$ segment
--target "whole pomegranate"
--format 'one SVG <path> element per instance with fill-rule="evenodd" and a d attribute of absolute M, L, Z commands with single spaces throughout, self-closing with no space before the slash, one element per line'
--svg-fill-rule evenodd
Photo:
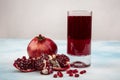
<path fill-rule="evenodd" d="M 40 34 L 40 35 L 33 38 L 28 45 L 27 50 L 29 57 L 36 58 L 41 56 L 41 54 L 46 54 L 50 55 L 58 53 L 57 52 L 57 44 L 56 46 L 55 42 L 52 42 L 54 41 L 50 39 L 46 37 L 45 37 Z"/>

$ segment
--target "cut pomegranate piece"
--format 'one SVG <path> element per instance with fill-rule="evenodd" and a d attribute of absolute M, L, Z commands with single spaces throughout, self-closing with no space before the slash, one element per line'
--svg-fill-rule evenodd
<path fill-rule="evenodd" d="M 39 57 L 35 58 L 31 58 L 31 57 L 28 59 L 27 60 L 25 56 L 24 55 L 22 59 L 18 58 L 17 61 L 16 59 L 13 65 L 18 69 L 23 72 L 29 72 L 37 70 L 39 70 L 41 74 L 45 74 L 45 75 L 53 73 L 53 70 L 60 71 L 64 71 L 68 69 L 69 67 L 70 69 L 70 64 L 69 63 L 70 59 L 65 55 L 63 54 L 59 55 L 61 54 L 55 55 L 51 55 L 43 54 Z"/>
<path fill-rule="evenodd" d="M 50 55 L 44 54 L 42 55 L 40 56 L 42 57 L 37 58 L 35 61 L 35 66 L 36 70 L 39 70 L 41 74 L 46 74 L 44 75 L 51 74 L 53 72 L 52 63 L 51 65 L 50 58 L 51 60 Z"/>
<path fill-rule="evenodd" d="M 39 59 L 37 60 L 35 60 L 35 66 L 36 70 L 42 70 L 44 66 L 43 60 Z"/>
<path fill-rule="evenodd" d="M 68 69 L 69 67 L 70 69 L 70 63 L 69 65 L 70 61 L 69 57 L 63 54 L 56 54 L 58 55 L 54 55 L 53 60 L 52 58 L 51 62 L 53 65 L 53 69 L 56 71 L 64 71 Z"/>
<path fill-rule="evenodd" d="M 56 58 L 59 63 L 61 67 L 65 67 L 68 66 L 68 62 L 71 60 L 68 58 L 69 57 L 63 54 L 59 55 L 60 54 L 56 55 Z"/>
<path fill-rule="evenodd" d="M 50 55 L 43 54 L 35 60 L 35 66 L 36 70 L 43 70 L 44 66 L 47 66 L 45 65 L 47 60 L 48 63 L 50 58 L 49 55 L 50 57 Z"/>
<path fill-rule="evenodd" d="M 45 65 L 44 64 L 42 71 L 41 69 L 40 73 L 46 75 L 53 73 L 53 71 L 52 64 L 48 61 L 44 61 L 44 63 Z"/>
<path fill-rule="evenodd" d="M 30 58 L 28 59 L 27 60 L 25 56 L 24 55 L 22 59 L 19 58 L 16 60 L 15 61 L 13 64 L 14 68 L 15 67 L 22 72 L 30 72 L 35 71 L 34 60 Z"/>
<path fill-rule="evenodd" d="M 56 71 L 64 71 L 70 68 L 69 64 L 68 66 L 64 67 L 65 68 L 59 67 L 53 67 L 53 70 Z"/>

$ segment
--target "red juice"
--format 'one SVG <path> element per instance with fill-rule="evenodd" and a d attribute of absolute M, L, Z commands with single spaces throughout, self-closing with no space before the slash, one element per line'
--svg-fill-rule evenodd
<path fill-rule="evenodd" d="M 67 41 L 68 39 L 67 43 L 68 41 L 67 48 L 68 46 L 67 50 L 68 54 L 74 55 L 77 56 L 83 56 L 90 55 L 91 53 L 91 18 L 92 20 L 91 16 L 68 16 L 68 28 L 67 39 L 68 37 Z"/>
<path fill-rule="evenodd" d="M 86 11 L 79 11 L 77 12 L 73 12 L 73 14 L 72 15 L 68 15 L 67 20 L 68 21 L 67 26 L 68 31 L 67 32 L 67 52 L 70 56 L 72 63 L 71 62 L 71 67 L 82 68 L 90 66 L 90 62 L 91 48 L 91 35 L 92 21 L 92 17 L 90 12 L 89 16 Z M 82 15 L 81 16 L 79 12 L 81 12 Z"/>

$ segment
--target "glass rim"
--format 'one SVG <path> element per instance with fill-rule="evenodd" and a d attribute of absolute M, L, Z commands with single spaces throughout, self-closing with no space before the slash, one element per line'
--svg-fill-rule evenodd
<path fill-rule="evenodd" d="M 67 13 L 68 16 L 92 16 L 92 11 L 90 10 L 68 10 Z"/>

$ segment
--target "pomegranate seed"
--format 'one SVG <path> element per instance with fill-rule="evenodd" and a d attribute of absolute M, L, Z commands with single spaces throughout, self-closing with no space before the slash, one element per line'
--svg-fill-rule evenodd
<path fill-rule="evenodd" d="M 54 74 L 53 77 L 56 78 L 57 78 L 57 74 Z"/>
<path fill-rule="evenodd" d="M 71 72 L 76 73 L 78 73 L 78 71 L 79 70 L 75 69 Z"/>
<path fill-rule="evenodd" d="M 26 60 L 26 57 L 24 56 L 21 58 L 24 60 Z"/>
<path fill-rule="evenodd" d="M 69 73 L 69 77 L 70 75 L 72 78 L 73 74 L 74 73 Z"/>
<path fill-rule="evenodd" d="M 20 57 L 19 59 L 18 57 L 17 61 L 21 61 Z"/>
<path fill-rule="evenodd" d="M 80 70 L 80 74 L 83 74 L 85 72 L 81 71 Z"/>
<path fill-rule="evenodd" d="M 73 72 L 72 70 L 67 70 L 66 73 L 69 74 Z"/>
<path fill-rule="evenodd" d="M 59 77 L 63 77 L 63 75 L 61 71 L 58 71 L 57 74 Z"/>
<path fill-rule="evenodd" d="M 86 73 L 86 70 L 83 70 L 84 73 Z"/>
<path fill-rule="evenodd" d="M 79 77 L 79 74 L 75 74 L 75 77 Z"/>
<path fill-rule="evenodd" d="M 80 70 L 80 74 L 82 74 L 86 73 L 86 70 L 82 70 L 81 72 Z"/>

